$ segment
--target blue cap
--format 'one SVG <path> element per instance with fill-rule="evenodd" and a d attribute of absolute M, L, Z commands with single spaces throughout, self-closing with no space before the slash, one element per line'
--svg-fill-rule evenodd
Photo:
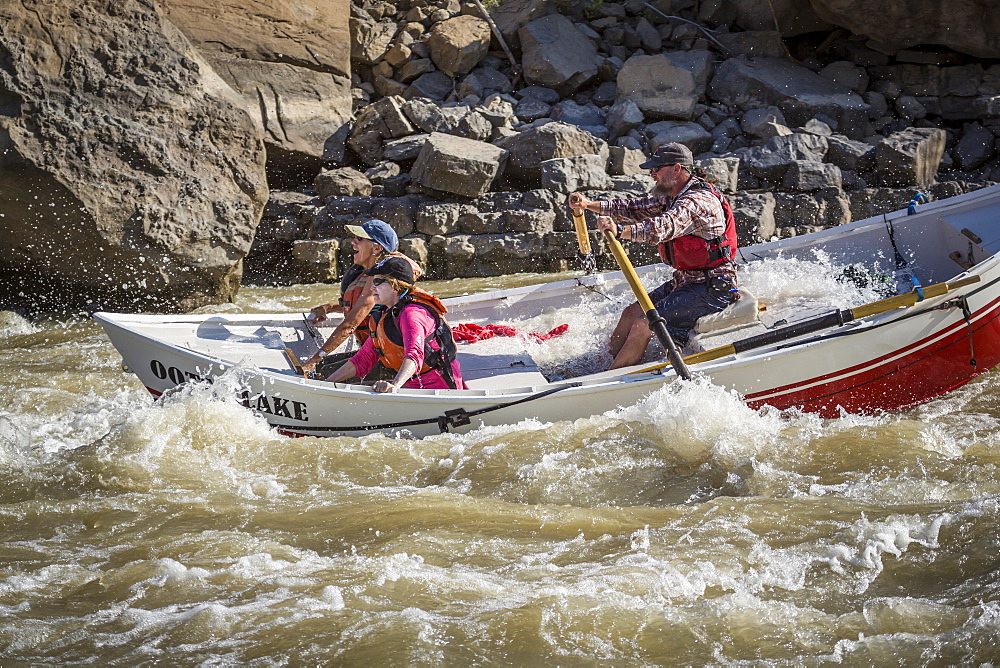
<path fill-rule="evenodd" d="M 357 237 L 369 239 L 378 244 L 388 252 L 394 252 L 397 250 L 399 243 L 397 234 L 389 224 L 384 221 L 377 219 L 372 219 L 365 222 L 361 225 L 346 225 L 345 227 L 348 232 Z"/>

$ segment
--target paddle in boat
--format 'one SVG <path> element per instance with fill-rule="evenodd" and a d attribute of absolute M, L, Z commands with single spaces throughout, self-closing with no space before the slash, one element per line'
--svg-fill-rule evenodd
<path fill-rule="evenodd" d="M 672 271 L 663 264 L 633 269 L 615 239 L 608 239 L 623 271 L 588 275 L 543 284 L 445 299 L 451 324 L 513 324 L 523 330 L 543 330 L 569 321 L 566 333 L 538 344 L 530 337 L 497 337 L 459 345 L 459 357 L 468 389 L 402 389 L 392 394 L 375 394 L 368 386 L 339 384 L 304 378 L 296 362 L 312 355 L 338 321 L 334 318 L 317 327 L 303 314 L 167 315 L 95 314 L 124 362 L 155 397 L 187 382 L 240 376 L 242 402 L 286 435 L 360 435 L 374 431 L 420 436 L 534 419 L 547 422 L 589 416 L 634 403 L 663 386 L 698 374 L 739 393 L 751 407 L 794 408 L 828 417 L 904 409 L 951 391 L 1000 363 L 1000 185 L 941 201 L 928 203 L 811 234 L 740 248 L 742 299 L 724 312 L 702 319 L 684 351 L 652 345 L 645 364 L 604 372 L 609 359 L 602 350 L 620 309 L 637 297 L 643 306 L 644 286 L 657 286 Z"/>

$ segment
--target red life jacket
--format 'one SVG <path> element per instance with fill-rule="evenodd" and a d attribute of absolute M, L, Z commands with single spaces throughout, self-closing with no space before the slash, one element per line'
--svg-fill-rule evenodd
<path fill-rule="evenodd" d="M 720 200 L 726 219 L 726 225 L 723 235 L 707 240 L 694 235 L 684 235 L 657 245 L 661 260 L 679 270 L 705 270 L 713 268 L 735 259 L 738 243 L 735 219 L 730 203 L 712 184 L 698 179 L 687 191 L 707 189 Z"/>
<path fill-rule="evenodd" d="M 422 368 L 415 375 L 422 375 L 432 370 L 438 370 L 452 389 L 456 389 L 457 385 L 452 372 L 451 363 L 456 359 L 457 349 L 450 327 L 442 316 L 448 311 L 438 298 L 418 288 L 413 288 L 391 308 L 386 310 L 380 309 L 374 310 L 368 321 L 373 322 L 374 326 L 370 325 L 372 342 L 379 359 L 385 367 L 398 372 L 405 358 L 403 337 L 396 320 L 404 307 L 415 304 L 426 309 L 434 316 L 436 326 L 424 341 L 424 362 Z M 430 346 L 432 340 L 438 344 L 438 350 Z"/>

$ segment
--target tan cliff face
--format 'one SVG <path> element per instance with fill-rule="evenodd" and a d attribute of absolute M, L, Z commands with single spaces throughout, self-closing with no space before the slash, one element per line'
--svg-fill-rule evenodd
<path fill-rule="evenodd" d="M 3 111 L 0 120 L 0 271 L 4 301 L 76 307 L 89 303 L 125 308 L 185 309 L 231 299 L 240 285 L 243 258 L 250 248 L 268 194 L 265 161 L 268 150 L 321 159 L 326 140 L 349 120 L 350 108 L 347 2 L 259 2 L 252 13 L 234 3 L 157 3 L 152 0 L 86 0 L 80 3 L 8 2 L 2 7 L 0 89 Z"/>

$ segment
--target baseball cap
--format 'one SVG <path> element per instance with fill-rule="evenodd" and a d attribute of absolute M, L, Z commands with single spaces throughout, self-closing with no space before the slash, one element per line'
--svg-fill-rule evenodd
<path fill-rule="evenodd" d="M 651 158 L 647 161 L 639 165 L 639 169 L 650 169 L 670 164 L 679 164 L 685 167 L 693 167 L 693 156 L 691 151 L 686 145 L 675 142 L 671 142 L 662 145 L 656 149 Z"/>
<path fill-rule="evenodd" d="M 399 244 L 397 235 L 390 225 L 384 221 L 377 219 L 371 219 L 360 225 L 346 225 L 345 227 L 348 232 L 357 237 L 368 239 L 380 245 L 388 252 L 395 252 Z"/>
<path fill-rule="evenodd" d="M 415 282 L 414 274 L 411 264 L 405 259 L 398 257 L 389 257 L 384 260 L 373 267 L 365 271 L 365 274 L 371 276 L 387 276 L 411 285 Z"/>

